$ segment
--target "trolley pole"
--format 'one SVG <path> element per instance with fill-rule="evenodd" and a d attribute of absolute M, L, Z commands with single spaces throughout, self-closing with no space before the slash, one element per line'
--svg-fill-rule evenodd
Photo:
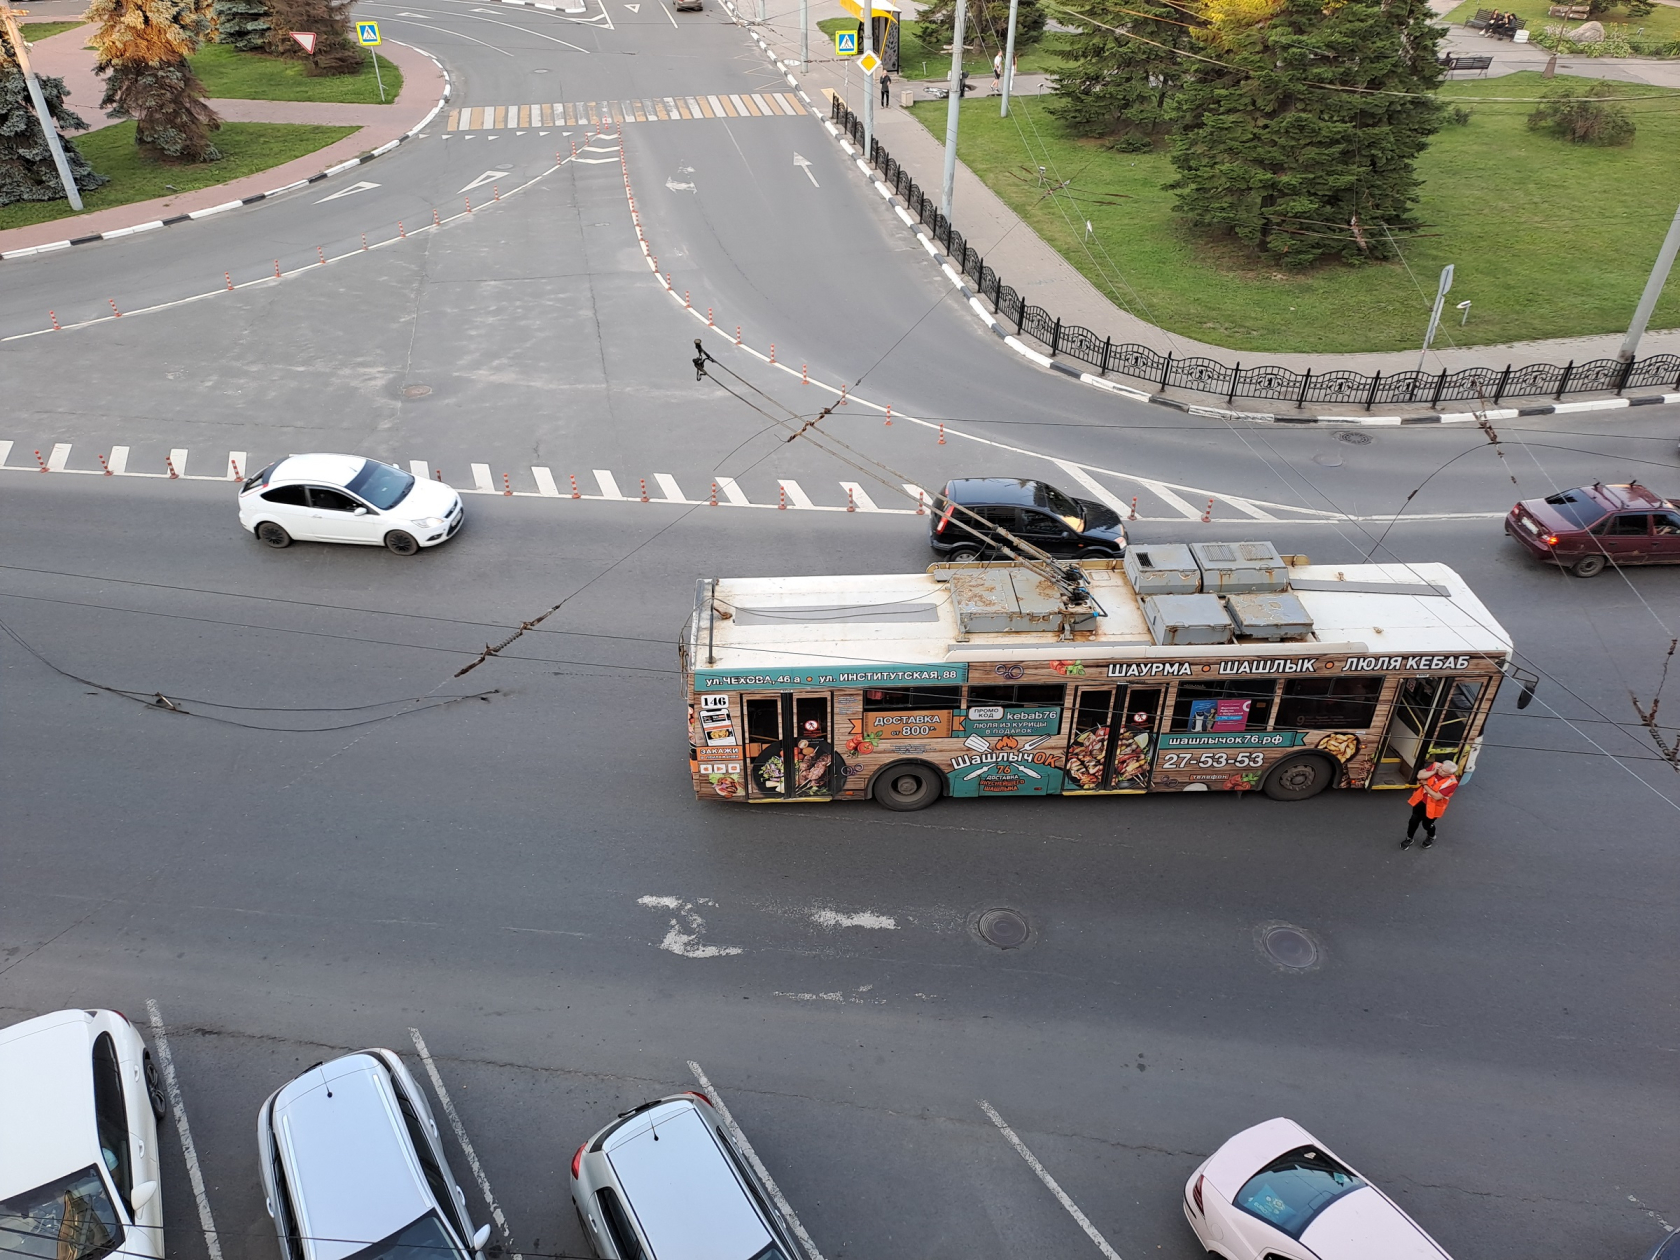
<path fill-rule="evenodd" d="M 63 188 L 73 210 L 80 213 L 84 208 L 79 192 L 72 177 L 66 156 L 36 76 L 29 62 L 26 46 L 15 18 L 25 15 L 27 11 L 12 9 L 0 0 L 0 17 L 19 67 L 24 76 L 35 113 L 48 145 Z"/>
<path fill-rule="evenodd" d="M 962 90 L 965 25 L 967 0 L 957 0 L 954 17 L 954 40 L 949 85 L 947 123 L 941 197 L 941 212 L 948 221 L 952 214 L 958 131 Z"/>
<path fill-rule="evenodd" d="M 1007 117 L 1009 112 L 1009 100 L 1013 84 L 1016 32 L 1019 0 L 1010 0 L 1010 6 L 1002 75 L 1002 89 L 1000 109 L 1000 116 Z"/>
<path fill-rule="evenodd" d="M 1621 361 L 1628 362 L 1633 360 L 1640 341 L 1680 249 L 1680 209 L 1677 209 L 1633 317 L 1618 356 Z"/>
<path fill-rule="evenodd" d="M 863 139 L 865 164 L 872 164 L 873 152 L 873 133 L 876 80 L 874 75 L 865 72 L 864 78 L 863 121 L 864 135 Z M 861 55 L 866 56 L 872 52 L 873 36 L 873 0 L 860 0 L 863 13 Z"/>
<path fill-rule="evenodd" d="M 801 71 L 808 71 L 810 64 L 810 45 L 809 0 L 800 0 L 801 50 Z"/>

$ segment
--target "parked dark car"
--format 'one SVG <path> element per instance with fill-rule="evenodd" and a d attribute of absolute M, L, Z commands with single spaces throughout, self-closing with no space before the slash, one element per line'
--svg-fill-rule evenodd
<path fill-rule="evenodd" d="M 1504 531 L 1537 557 L 1561 565 L 1578 577 L 1593 577 L 1610 564 L 1621 566 L 1680 563 L 1680 501 L 1663 498 L 1639 484 L 1595 485 L 1561 491 L 1545 498 L 1518 502 L 1505 519 Z"/>
<path fill-rule="evenodd" d="M 1118 513 L 1104 504 L 1071 496 L 1046 483 L 1034 480 L 1006 478 L 966 478 L 949 481 L 934 501 L 930 537 L 931 548 L 943 558 L 957 561 L 997 556 L 998 527 L 1048 553 L 1059 556 L 1123 557 L 1128 542 Z"/>

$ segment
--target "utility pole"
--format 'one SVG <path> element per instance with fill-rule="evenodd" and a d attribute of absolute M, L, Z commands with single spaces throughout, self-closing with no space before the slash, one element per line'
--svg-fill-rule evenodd
<path fill-rule="evenodd" d="M 1454 274 L 1454 264 L 1448 264 L 1442 269 L 1438 289 L 1419 360 L 1418 371 L 1423 371 L 1426 356 L 1431 346 L 1438 328 L 1445 298 L 1452 286 Z"/>
<path fill-rule="evenodd" d="M 1618 356 L 1622 362 L 1633 361 L 1639 343 L 1680 250 L 1680 209 L 1677 209 L 1633 317 Z"/>
<path fill-rule="evenodd" d="M 80 213 L 84 207 L 78 190 L 72 177 L 65 153 L 37 79 L 30 65 L 26 48 L 16 18 L 26 15 L 27 11 L 12 9 L 0 0 L 0 17 L 20 69 L 24 76 L 36 115 L 48 145 L 63 188 L 73 210 Z"/>
<path fill-rule="evenodd" d="M 809 0 L 800 0 L 801 48 L 801 71 L 808 71 L 810 64 L 810 47 Z"/>
<path fill-rule="evenodd" d="M 1009 101 L 1014 71 L 1016 31 L 1019 0 L 1010 0 L 1010 6 L 1002 75 L 1002 92 L 1000 110 L 1000 116 L 1007 117 L 1009 112 Z"/>
<path fill-rule="evenodd" d="M 876 81 L 874 75 L 866 71 L 864 75 L 864 94 L 862 115 L 864 132 L 864 157 L 866 164 L 872 164 L 874 111 Z M 861 56 L 867 57 L 873 52 L 873 0 L 860 0 L 863 14 Z"/>
<path fill-rule="evenodd" d="M 957 0 L 954 9 L 954 38 L 949 85 L 947 122 L 941 197 L 941 212 L 948 221 L 952 213 L 959 119 L 962 92 L 965 27 L 967 0 Z"/>

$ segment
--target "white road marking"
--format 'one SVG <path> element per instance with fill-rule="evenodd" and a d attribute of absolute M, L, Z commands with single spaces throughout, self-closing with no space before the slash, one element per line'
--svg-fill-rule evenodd
<path fill-rule="evenodd" d="M 473 462 L 470 466 L 473 477 L 475 489 L 485 493 L 492 493 L 494 489 L 491 472 L 487 464 Z"/>
<path fill-rule="evenodd" d="M 593 473 L 601 493 L 601 497 L 609 499 L 623 499 L 623 495 L 620 491 L 613 473 L 607 470 L 595 469 Z"/>
<path fill-rule="evenodd" d="M 697 1062 L 690 1060 L 688 1065 L 697 1081 L 718 1112 L 732 1139 L 746 1157 L 771 1197 L 776 1208 L 791 1229 L 811 1260 L 823 1260 L 822 1256 L 792 1208 L 779 1189 L 774 1180 L 737 1124 L 715 1088 Z"/>
<path fill-rule="evenodd" d="M 745 952 L 742 948 L 733 946 L 715 946 L 702 943 L 701 936 L 705 929 L 705 921 L 693 908 L 692 902 L 666 896 L 644 896 L 638 899 L 638 904 L 651 909 L 674 910 L 686 923 L 688 931 L 684 931 L 676 916 L 670 919 L 667 933 L 657 947 L 686 958 L 703 959 L 740 955 Z"/>
<path fill-rule="evenodd" d="M 815 506 L 813 502 L 796 481 L 789 479 L 779 479 L 778 484 L 786 494 L 789 503 L 795 507 L 803 509 L 810 509 Z"/>
<path fill-rule="evenodd" d="M 825 909 L 814 910 L 809 917 L 819 926 L 830 928 L 857 927 L 881 930 L 896 930 L 898 926 L 895 917 L 867 911 L 851 914 Z"/>
<path fill-rule="evenodd" d="M 167 1034 L 158 1003 L 148 998 L 146 1004 L 159 1066 L 163 1076 L 170 1109 L 174 1115 L 196 1202 L 209 1260 L 222 1260 L 219 1236 L 215 1226 L 167 1038 Z"/>
<path fill-rule="evenodd" d="M 365 191 L 380 187 L 379 183 L 367 181 L 361 181 L 351 186 L 331 194 L 318 200 L 315 204 L 321 204 L 325 202 L 346 197 Z"/>
<path fill-rule="evenodd" d="M 730 504 L 738 506 L 750 506 L 750 501 L 740 489 L 734 478 L 724 476 L 720 476 L 715 479 L 718 487 Z"/>
<path fill-rule="evenodd" d="M 859 511 L 870 512 L 878 512 L 883 510 L 876 505 L 860 483 L 841 481 L 841 488 L 849 492 L 852 502 Z"/>
<path fill-rule="evenodd" d="M 680 27 L 670 10 L 663 4 L 660 5 L 661 10 L 672 24 L 674 28 L 680 29 Z"/>
<path fill-rule="evenodd" d="M 47 464 L 49 470 L 55 472 L 61 472 L 65 469 L 72 446 L 68 443 L 58 443 L 53 445 L 48 457 Z"/>
<path fill-rule="evenodd" d="M 1200 520 L 1201 510 L 1193 506 L 1161 482 L 1140 478 L 1134 478 L 1138 483 L 1160 498 L 1186 518 Z"/>
<path fill-rule="evenodd" d="M 425 461 L 419 460 L 411 460 L 409 463 L 409 469 L 412 475 L 418 479 L 424 480 L 430 477 L 431 473 Z"/>
<path fill-rule="evenodd" d="M 252 471 L 249 465 L 247 453 L 243 451 L 229 451 L 228 478 L 235 480 L 242 480 L 251 476 Z"/>
<path fill-rule="evenodd" d="M 0 441 L 0 467 L 4 466 L 9 458 L 10 453 L 14 443 L 8 440 L 6 441 Z"/>
<path fill-rule="evenodd" d="M 1070 1214 L 1108 1260 L 1121 1260 L 1118 1254 L 987 1100 L 981 1099 L 978 1104 L 1011 1145 Z"/>
<path fill-rule="evenodd" d="M 486 171 L 467 185 L 457 191 L 460 193 L 464 193 L 497 179 L 506 178 L 510 172 L 503 170 L 492 170 Z"/>
<path fill-rule="evenodd" d="M 130 450 L 129 446 L 113 446 L 106 462 L 111 472 L 115 475 L 121 475 L 125 473 Z M 10 447 L 11 443 L 6 443 L 6 448 Z"/>
<path fill-rule="evenodd" d="M 444 1109 L 481 1191 L 489 1207 L 492 1216 L 504 1239 L 511 1245 L 512 1236 L 501 1208 L 495 1198 L 479 1160 L 419 1030 L 411 1027 L 411 1036 L 439 1100 Z M 514 1260 L 524 1260 L 518 1251 L 512 1253 Z"/>
<path fill-rule="evenodd" d="M 793 154 L 793 164 L 802 169 L 815 187 L 820 187 L 810 169 L 812 163 L 795 150 Z"/>
<path fill-rule="evenodd" d="M 655 478 L 665 498 L 669 501 L 679 503 L 686 503 L 687 501 L 673 476 L 665 473 L 656 473 Z"/>
<path fill-rule="evenodd" d="M 541 466 L 532 466 L 531 470 L 535 482 L 541 494 L 545 497 L 559 497 L 560 493 L 549 468 Z"/>
<path fill-rule="evenodd" d="M 932 499 L 924 489 L 912 483 L 901 483 L 904 490 L 919 507 L 926 508 L 931 506 Z"/>
<path fill-rule="evenodd" d="M 189 452 L 188 448 L 173 448 L 169 454 L 169 461 L 177 477 L 185 477 Z"/>

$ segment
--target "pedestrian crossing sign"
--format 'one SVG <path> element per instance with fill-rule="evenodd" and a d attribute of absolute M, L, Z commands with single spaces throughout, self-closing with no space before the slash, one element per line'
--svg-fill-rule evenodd
<path fill-rule="evenodd" d="M 363 46 L 376 46 L 382 43 L 377 21 L 358 21 L 357 26 L 359 44 Z"/>
<path fill-rule="evenodd" d="M 859 51 L 857 47 L 858 33 L 855 29 L 850 31 L 836 31 L 834 35 L 836 53 L 840 56 L 854 56 Z"/>

